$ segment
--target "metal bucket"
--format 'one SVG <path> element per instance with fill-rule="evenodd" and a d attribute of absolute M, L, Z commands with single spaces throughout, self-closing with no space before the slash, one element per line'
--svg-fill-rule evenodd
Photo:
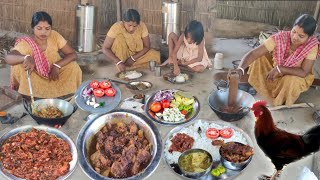
<path fill-rule="evenodd" d="M 96 10 L 95 6 L 89 5 L 77 5 L 76 10 L 76 16 L 77 44 L 77 51 L 80 52 L 92 52 L 96 50 Z"/>
<path fill-rule="evenodd" d="M 164 43 L 168 44 L 167 40 L 170 33 L 173 32 L 177 34 L 178 35 L 180 35 L 180 28 L 181 10 L 181 2 L 175 2 L 171 1 L 169 2 L 162 2 L 162 43 Z"/>

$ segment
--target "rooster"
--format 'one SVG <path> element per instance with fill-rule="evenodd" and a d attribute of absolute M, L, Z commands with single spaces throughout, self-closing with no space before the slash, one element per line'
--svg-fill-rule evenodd
<path fill-rule="evenodd" d="M 300 159 L 303 157 L 308 155 L 319 150 L 320 144 L 320 125 L 310 128 L 306 133 L 302 135 L 298 135 L 287 132 L 276 127 L 271 116 L 271 112 L 267 109 L 265 101 L 258 101 L 254 103 L 251 109 L 256 117 L 255 132 L 256 141 L 259 146 L 269 158 L 270 158 L 276 169 L 276 172 L 270 177 L 266 176 L 262 179 L 270 179 L 274 180 L 275 178 L 280 176 L 281 171 L 285 165 Z"/>

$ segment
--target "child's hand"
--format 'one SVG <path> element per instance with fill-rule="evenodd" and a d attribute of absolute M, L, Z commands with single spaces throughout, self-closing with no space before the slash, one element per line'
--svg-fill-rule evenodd
<path fill-rule="evenodd" d="M 174 65 L 173 68 L 173 74 L 176 76 L 180 74 L 181 73 L 180 69 L 178 65 Z"/>

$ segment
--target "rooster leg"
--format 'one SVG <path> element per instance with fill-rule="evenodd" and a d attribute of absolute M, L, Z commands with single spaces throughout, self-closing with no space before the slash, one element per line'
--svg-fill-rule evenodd
<path fill-rule="evenodd" d="M 258 177 L 258 180 L 271 180 L 271 176 L 263 175 L 262 175 Z"/>
<path fill-rule="evenodd" d="M 271 180 L 275 180 L 279 178 L 280 176 L 280 174 L 282 170 L 276 170 L 276 172 L 272 175 Z"/>

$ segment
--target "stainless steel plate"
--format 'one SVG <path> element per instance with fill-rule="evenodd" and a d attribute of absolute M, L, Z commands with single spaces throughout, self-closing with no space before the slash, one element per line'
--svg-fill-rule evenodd
<path fill-rule="evenodd" d="M 210 121 L 201 119 L 199 119 L 194 121 L 174 128 L 168 133 L 163 142 L 163 146 L 165 151 L 166 145 L 166 144 L 174 135 L 175 134 L 181 131 L 182 129 L 198 123 L 201 122 L 213 123 L 222 126 L 227 126 L 233 129 L 242 134 L 246 141 L 249 146 L 253 147 L 253 144 L 251 139 L 247 133 L 246 133 L 241 129 L 227 122 L 226 122 L 219 120 Z M 191 179 L 182 175 L 182 174 L 178 166 L 179 165 L 171 164 L 169 162 L 163 150 L 163 160 L 170 170 L 176 175 L 180 177 L 182 177 L 186 179 Z M 239 175 L 243 171 L 245 171 L 246 167 L 242 170 L 236 171 L 235 170 L 225 169 L 227 170 L 225 174 L 219 179 L 226 179 L 230 180 L 233 179 Z M 214 180 L 219 178 L 212 176 L 210 172 L 208 175 L 200 179 L 207 180 Z M 217 167 L 218 165 L 222 165 L 220 161 L 214 161 L 213 166 L 213 168 Z M 207 152 L 211 153 L 210 151 Z"/>
<path fill-rule="evenodd" d="M 23 132 L 27 132 L 34 128 L 38 130 L 43 130 L 50 134 L 57 135 L 55 136 L 64 140 L 69 144 L 72 155 L 72 161 L 70 162 L 70 166 L 69 171 L 66 175 L 62 176 L 59 177 L 58 180 L 63 180 L 70 176 L 73 172 L 76 166 L 78 158 L 77 148 L 76 147 L 72 140 L 65 134 L 61 131 L 55 128 L 53 128 L 46 126 L 36 126 L 26 125 L 28 126 L 24 126 L 13 129 L 3 135 L 0 139 L 0 147 L 2 147 L 3 143 L 9 138 L 19 133 Z M 4 171 L 4 168 L 1 162 L 0 165 L 0 173 L 8 179 L 15 180 L 23 180 Z"/>
<path fill-rule="evenodd" d="M 88 151 L 91 141 L 94 136 L 106 123 L 113 122 L 121 121 L 127 123 L 134 121 L 139 127 L 143 129 L 146 137 L 153 146 L 151 154 L 152 158 L 150 164 L 141 172 L 135 176 L 125 178 L 126 180 L 139 179 L 144 179 L 151 175 L 155 170 L 160 162 L 162 150 L 162 145 L 161 136 L 158 130 L 154 124 L 143 115 L 134 111 L 119 109 L 106 114 L 101 115 L 86 122 L 80 131 L 78 136 L 76 145 L 79 150 L 79 158 L 80 166 L 87 176 L 92 179 L 97 180 L 101 180 L 105 179 L 109 180 L 113 179 L 101 175 L 94 170 L 89 162 Z"/>
<path fill-rule="evenodd" d="M 200 103 L 197 97 L 193 96 L 195 101 L 193 107 L 193 111 L 188 116 L 185 120 L 177 122 L 168 122 L 163 120 L 163 119 L 156 116 L 153 116 L 151 112 L 149 110 L 150 106 L 154 101 L 153 102 L 154 97 L 159 91 L 157 91 L 148 98 L 145 104 L 144 109 L 147 116 L 150 119 L 157 123 L 165 125 L 179 125 L 187 123 L 195 119 L 199 113 L 200 111 Z M 174 89 L 173 89 L 173 91 L 179 91 Z M 160 91 L 164 91 L 165 90 L 160 90 Z M 181 91 L 183 90 L 178 90 Z"/>
<path fill-rule="evenodd" d="M 85 88 L 89 87 L 89 83 L 93 80 L 89 80 L 82 83 L 76 92 L 75 101 L 79 108 L 85 111 L 92 113 L 99 114 L 106 113 L 116 108 L 120 102 L 121 100 L 121 91 L 118 86 L 111 82 L 112 86 L 116 91 L 116 95 L 114 97 L 110 97 L 104 96 L 96 99 L 97 102 L 105 102 L 105 106 L 103 107 L 101 107 L 95 108 L 86 104 L 86 100 L 83 98 L 82 94 Z M 98 81 L 102 81 L 104 79 L 95 79 Z"/>
<path fill-rule="evenodd" d="M 181 71 L 182 74 L 187 74 L 189 79 L 184 82 L 179 82 L 175 81 L 175 77 L 177 77 L 172 73 L 168 73 L 163 75 L 164 80 L 165 80 L 173 84 L 184 84 L 190 82 L 190 81 L 192 78 L 192 74 L 187 72 Z"/>
<path fill-rule="evenodd" d="M 126 78 L 121 78 L 120 76 L 123 72 L 125 74 L 126 73 L 131 71 L 121 72 L 116 73 L 116 75 L 115 76 L 120 79 L 128 81 L 138 79 L 140 78 L 145 74 L 141 71 L 132 70 L 132 71 L 136 71 L 137 73 L 141 73 L 141 76 L 134 78 L 128 78 L 124 77 Z"/>

